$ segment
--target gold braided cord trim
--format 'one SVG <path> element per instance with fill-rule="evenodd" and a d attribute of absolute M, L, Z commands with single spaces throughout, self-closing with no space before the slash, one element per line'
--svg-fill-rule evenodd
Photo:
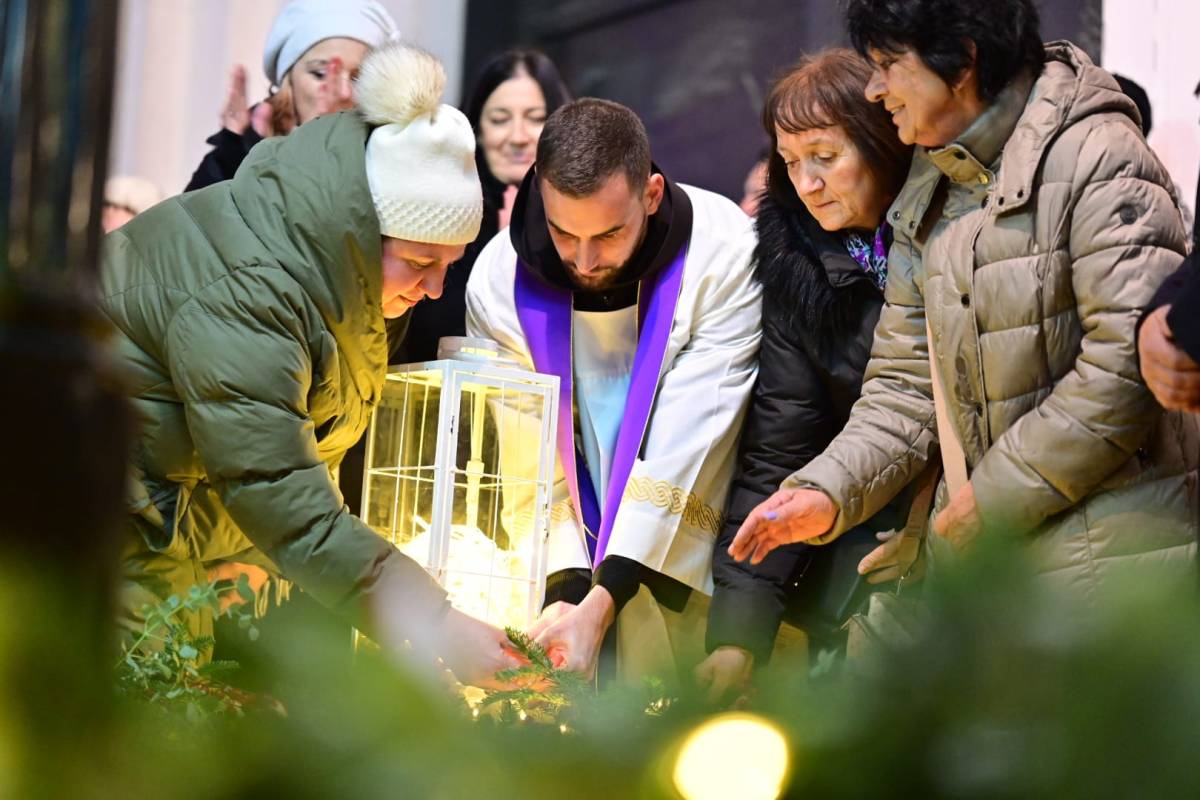
<path fill-rule="evenodd" d="M 563 522 L 575 519 L 575 514 L 570 499 L 558 502 L 552 505 L 550 511 L 550 518 L 552 522 Z"/>
<path fill-rule="evenodd" d="M 719 532 L 722 522 L 722 514 L 704 503 L 695 493 L 689 492 L 664 480 L 653 480 L 647 477 L 628 480 L 622 499 L 647 502 L 674 515 L 682 515 L 683 521 L 694 527 L 709 531 L 715 535 Z"/>
<path fill-rule="evenodd" d="M 557 523 L 575 520 L 575 515 L 571 501 L 567 499 L 551 505 L 549 511 L 549 518 L 552 523 Z M 514 524 L 527 527 L 533 524 L 533 513 L 531 509 L 525 508 L 515 517 Z"/>

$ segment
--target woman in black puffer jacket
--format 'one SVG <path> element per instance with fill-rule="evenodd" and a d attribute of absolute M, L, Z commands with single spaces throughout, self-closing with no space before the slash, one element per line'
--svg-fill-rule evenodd
<path fill-rule="evenodd" d="M 876 578 L 892 578 L 908 565 L 895 563 L 895 544 L 881 546 L 876 534 L 905 527 L 909 501 L 904 495 L 863 525 L 826 546 L 791 545 L 774 551 L 758 566 L 735 562 L 726 550 L 747 513 L 778 489 L 780 482 L 821 452 L 846 423 L 859 394 L 884 296 L 887 249 L 892 239 L 883 215 L 904 181 L 912 150 L 899 142 L 885 110 L 864 98 L 870 67 L 854 52 L 838 48 L 804 60 L 776 83 L 764 109 L 764 124 L 773 144 L 766 190 L 757 213 L 756 275 L 764 286 L 763 331 L 758 379 L 743 433 L 739 465 L 727 504 L 725 524 L 714 550 L 714 591 L 707 635 L 708 658 L 696 673 L 715 699 L 745 683 L 753 667 L 769 658 L 784 619 L 805 631 L 810 648 L 828 646 L 869 585 L 857 569 L 880 566 Z"/>

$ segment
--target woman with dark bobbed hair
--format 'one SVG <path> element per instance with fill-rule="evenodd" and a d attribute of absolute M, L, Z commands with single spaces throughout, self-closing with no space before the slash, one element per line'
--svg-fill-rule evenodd
<path fill-rule="evenodd" d="M 490 61 L 482 70 L 464 110 L 477 136 L 476 160 L 484 196 L 484 216 L 479 236 L 449 273 L 440 299 L 426 302 L 414 310 L 407 335 L 392 358 L 393 364 L 436 359 L 438 340 L 444 336 L 462 336 L 465 332 L 465 296 L 466 284 L 478 253 L 501 229 L 506 228 L 518 187 L 533 162 L 541 130 L 549 114 L 572 98 L 553 62 L 543 53 L 533 50 L 511 50 Z"/>
<path fill-rule="evenodd" d="M 826 547 L 798 544 L 778 550 L 756 567 L 735 562 L 725 551 L 747 513 L 774 492 L 783 480 L 820 453 L 845 422 L 859 394 L 887 282 L 886 257 L 892 233 L 883 216 L 905 180 L 913 149 L 897 140 L 887 112 L 864 97 L 872 68 L 851 49 L 832 49 L 804 59 L 776 82 L 765 104 L 762 122 L 771 141 L 766 190 L 757 208 L 756 277 L 764 288 L 763 327 L 759 374 L 743 432 L 739 464 L 714 552 L 714 591 L 706 639 L 711 654 L 696 672 L 715 700 L 746 682 L 753 664 L 761 665 L 771 656 L 783 619 L 804 631 L 811 650 L 835 645 L 838 630 L 868 582 L 895 579 L 903 570 L 896 553 L 900 539 L 881 546 L 877 534 L 906 528 L 909 502 L 903 495 Z M 789 627 L 780 636 L 780 649 L 793 652 L 795 635 Z M 915 555 L 919 528 L 909 533 L 905 555 Z M 858 572 L 881 568 L 866 580 Z"/>
<path fill-rule="evenodd" d="M 1109 75 L 1067 41 L 1041 46 L 1033 0 L 850 0 L 847 13 L 851 40 L 874 65 L 866 96 L 889 111 L 902 141 L 917 144 L 911 174 L 887 216 L 895 231 L 885 302 L 861 399 L 845 428 L 823 454 L 785 481 L 783 489 L 749 515 L 730 549 L 735 558 L 757 561 L 776 546 L 793 541 L 829 542 L 844 534 L 895 496 L 941 446 L 948 484 L 940 494 L 934 530 L 959 548 L 981 533 L 1030 540 L 1038 568 L 1090 604 L 1112 576 L 1130 565 L 1155 568 L 1155 577 L 1194 570 L 1198 453 L 1196 419 L 1158 407 L 1139 374 L 1135 332 L 1141 309 L 1184 258 L 1186 236 L 1169 177 L 1142 137 L 1136 107 Z"/>

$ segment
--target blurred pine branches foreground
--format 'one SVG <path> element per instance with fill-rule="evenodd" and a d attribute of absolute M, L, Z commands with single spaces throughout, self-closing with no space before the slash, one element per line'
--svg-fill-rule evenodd
<path fill-rule="evenodd" d="M 8 562 L 0 579 L 0 796 L 27 798 L 423 798 L 830 797 L 1151 798 L 1200 796 L 1200 768 L 1194 755 L 1200 728 L 1200 630 L 1195 586 L 1141 581 L 1133 571 L 1122 589 L 1108 597 L 1083 599 L 1028 572 L 1021 547 L 1005 540 L 983 541 L 962 561 L 926 578 L 917 595 L 923 610 L 905 637 L 881 640 L 860 659 L 811 669 L 799 664 L 774 663 L 738 713 L 721 716 L 683 686 L 664 698 L 658 686 L 588 692 L 548 714 L 492 714 L 433 676 L 406 671 L 403 661 L 363 647 L 352 658 L 344 628 L 298 617 L 246 648 L 216 695 L 193 690 L 204 683 L 182 678 L 182 692 L 155 682 L 156 660 L 141 660 L 136 671 L 117 652 L 93 648 L 95 616 L 83 608 L 93 600 L 57 573 Z M 187 672 L 188 642 L 175 642 L 167 677 Z"/>

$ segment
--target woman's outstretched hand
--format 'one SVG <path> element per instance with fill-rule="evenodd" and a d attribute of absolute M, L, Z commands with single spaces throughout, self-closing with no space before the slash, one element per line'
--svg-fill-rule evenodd
<path fill-rule="evenodd" d="M 835 522 L 838 512 L 832 501 L 821 491 L 806 489 L 781 489 L 753 509 L 739 529 L 727 552 L 736 560 L 759 564 L 774 548 L 807 540 L 828 532 Z"/>

